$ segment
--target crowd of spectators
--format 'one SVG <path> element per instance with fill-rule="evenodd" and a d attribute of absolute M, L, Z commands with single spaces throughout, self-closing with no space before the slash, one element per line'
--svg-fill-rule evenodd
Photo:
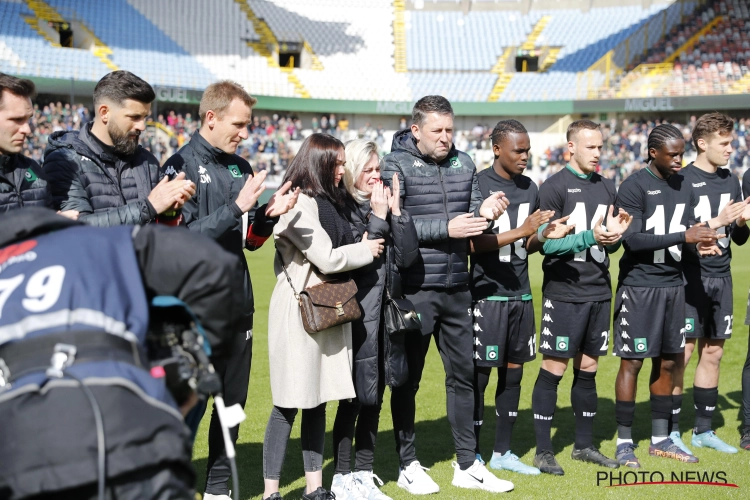
<path fill-rule="evenodd" d="M 23 154 L 41 163 L 43 153 L 49 137 L 53 132 L 73 130 L 79 130 L 82 124 L 90 121 L 91 117 L 90 111 L 83 104 L 74 105 L 50 102 L 49 104 L 40 106 L 39 104 L 34 104 L 34 114 L 30 120 L 31 134 L 28 138 Z"/>

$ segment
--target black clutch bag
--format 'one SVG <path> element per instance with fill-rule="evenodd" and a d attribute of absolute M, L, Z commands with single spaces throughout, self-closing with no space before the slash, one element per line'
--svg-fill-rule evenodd
<path fill-rule="evenodd" d="M 410 300 L 403 298 L 391 298 L 386 286 L 386 299 L 384 305 L 384 330 L 389 335 L 393 335 L 421 331 L 422 324 L 413 304 Z"/>

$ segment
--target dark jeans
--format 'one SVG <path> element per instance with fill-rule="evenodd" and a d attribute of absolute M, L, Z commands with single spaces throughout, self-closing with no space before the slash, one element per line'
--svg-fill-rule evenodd
<path fill-rule="evenodd" d="M 335 474 L 346 474 L 352 471 L 351 464 L 352 441 L 355 441 L 355 462 L 354 471 L 373 471 L 375 446 L 384 390 L 384 385 L 379 383 L 378 405 L 362 405 L 356 400 L 340 400 L 333 428 Z"/>
<path fill-rule="evenodd" d="M 238 403 L 244 408 L 246 402 L 249 382 L 252 353 L 252 336 L 248 337 L 247 332 L 238 332 L 233 338 L 228 357 L 217 360 L 212 364 L 222 380 L 224 401 L 227 408 Z M 218 415 L 214 404 L 212 412 L 208 436 L 209 454 L 208 452 L 206 483 L 205 492 L 217 495 L 228 494 L 229 489 L 227 482 L 231 475 L 230 463 L 226 453 Z M 236 444 L 239 431 L 239 425 L 229 430 L 232 441 Z"/>
<path fill-rule="evenodd" d="M 748 350 L 742 373 L 742 392 L 743 414 L 743 423 L 744 427 L 750 428 L 750 333 L 748 336 Z"/>
<path fill-rule="evenodd" d="M 474 389 L 473 338 L 471 308 L 471 296 L 467 286 L 444 290 L 407 290 L 405 296 L 413 302 L 423 324 L 422 335 L 407 335 L 405 345 L 410 378 L 404 385 L 392 389 L 391 405 L 396 447 L 402 466 L 406 466 L 417 459 L 415 444 L 415 397 L 418 390 L 430 342 L 433 335 L 444 366 L 446 377 L 447 416 L 451 426 L 458 463 L 464 470 L 475 461 L 475 439 L 473 425 Z"/>
<path fill-rule="evenodd" d="M 263 479 L 279 480 L 282 470 L 291 429 L 298 411 L 296 408 L 291 409 L 274 406 L 270 415 L 264 438 L 263 451 Z M 325 438 L 325 423 L 326 403 L 322 403 L 318 407 L 302 410 L 301 440 L 304 468 L 305 472 L 313 472 L 322 470 Z"/>

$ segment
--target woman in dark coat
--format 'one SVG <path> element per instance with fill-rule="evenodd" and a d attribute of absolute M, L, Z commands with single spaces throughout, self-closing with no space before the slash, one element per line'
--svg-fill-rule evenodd
<path fill-rule="evenodd" d="M 331 490 L 341 499 L 389 500 L 387 496 L 380 492 L 374 482 L 377 477 L 373 472 L 374 447 L 385 386 L 397 387 L 408 380 L 403 334 L 390 336 L 383 332 L 383 308 L 387 288 L 392 297 L 402 297 L 399 268 L 405 269 L 413 263 L 418 253 L 418 238 L 411 216 L 399 208 L 399 179 L 394 176 L 391 188 L 384 186 L 380 178 L 380 166 L 376 145 L 373 141 L 355 140 L 346 144 L 347 163 L 344 182 L 351 197 L 347 202 L 345 215 L 351 223 L 355 241 L 359 241 L 366 232 L 369 238 L 385 238 L 385 252 L 369 265 L 353 271 L 352 276 L 358 287 L 357 298 L 363 310 L 363 317 L 352 324 L 354 363 L 353 377 L 357 399 L 340 401 L 333 430 L 335 473 Z M 353 472 L 351 468 L 352 442 L 355 435 L 356 451 Z"/>

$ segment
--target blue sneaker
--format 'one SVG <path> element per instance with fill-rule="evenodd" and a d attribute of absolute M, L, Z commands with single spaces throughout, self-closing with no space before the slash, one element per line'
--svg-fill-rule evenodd
<path fill-rule="evenodd" d="M 485 461 L 482 458 L 480 453 L 476 453 L 476 455 L 475 457 L 478 462 L 480 462 L 481 465 L 485 465 Z"/>
<path fill-rule="evenodd" d="M 540 475 L 541 471 L 537 468 L 522 463 L 516 455 L 512 454 L 509 449 L 505 454 L 494 453 L 490 462 L 490 468 L 497 470 L 506 470 L 527 475 Z"/>
<path fill-rule="evenodd" d="M 679 431 L 674 431 L 668 435 L 669 437 L 675 445 L 679 447 L 682 451 L 690 455 L 694 455 L 687 447 L 683 441 L 682 442 L 681 436 Z"/>
<path fill-rule="evenodd" d="M 710 430 L 700 434 L 695 434 L 693 431 L 691 444 L 695 447 L 699 447 L 711 448 L 721 452 L 733 454 L 738 452 L 737 448 L 727 444 L 720 439 L 713 430 Z"/>
<path fill-rule="evenodd" d="M 631 442 L 626 442 L 616 446 L 616 459 L 620 465 L 638 469 L 641 467 L 640 463 L 633 450 L 639 446 Z"/>

